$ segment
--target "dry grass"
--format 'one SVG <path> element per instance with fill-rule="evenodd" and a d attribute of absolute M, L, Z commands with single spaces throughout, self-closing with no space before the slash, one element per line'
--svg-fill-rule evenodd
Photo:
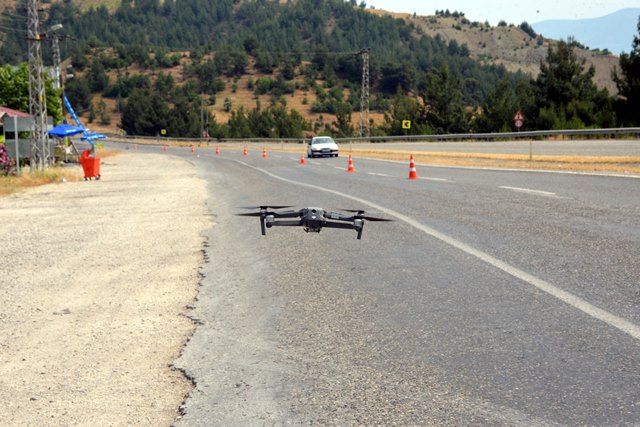
<path fill-rule="evenodd" d="M 77 181 L 83 178 L 82 171 L 79 166 L 70 168 L 66 167 L 52 167 L 42 171 L 28 171 L 28 168 L 19 176 L 12 176 L 0 177 L 0 196 L 6 196 L 25 189 L 42 185 L 53 183 L 60 183 L 68 181 Z"/>
<path fill-rule="evenodd" d="M 83 179 L 83 173 L 80 165 L 75 165 L 71 167 L 54 166 L 45 170 L 31 171 L 27 168 L 23 168 L 21 176 L 0 176 L 0 197 L 9 195 L 28 188 L 54 183 L 61 183 L 69 181 L 78 181 Z M 111 157 L 117 155 L 120 151 L 98 148 L 97 153 L 99 158 Z"/>
<path fill-rule="evenodd" d="M 530 159 L 528 155 L 473 153 L 421 152 L 413 154 L 417 163 L 456 166 L 523 169 L 558 170 L 589 172 L 604 172 L 640 174 L 640 157 L 626 156 L 627 157 L 613 156 L 546 156 L 538 155 Z M 395 160 L 408 160 L 409 153 L 405 151 L 358 149 L 353 149 L 352 154 L 359 156 Z"/>

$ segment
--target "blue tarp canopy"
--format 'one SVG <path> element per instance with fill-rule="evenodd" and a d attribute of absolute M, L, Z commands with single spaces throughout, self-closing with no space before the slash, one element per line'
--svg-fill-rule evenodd
<path fill-rule="evenodd" d="M 55 127 L 47 133 L 51 136 L 59 137 L 61 138 L 75 135 L 81 133 L 84 133 L 85 129 L 79 127 L 73 126 L 66 124 L 62 124 Z"/>
<path fill-rule="evenodd" d="M 90 141 L 92 141 L 96 139 L 106 139 L 107 137 L 106 135 L 100 134 L 88 133 L 81 137 L 81 140 Z"/>

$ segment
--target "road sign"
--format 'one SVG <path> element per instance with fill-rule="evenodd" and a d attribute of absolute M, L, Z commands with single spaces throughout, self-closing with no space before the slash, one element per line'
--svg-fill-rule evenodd
<path fill-rule="evenodd" d="M 405 129 L 411 129 L 411 121 L 409 120 L 403 120 L 402 123 L 402 128 Z"/>
<path fill-rule="evenodd" d="M 519 129 L 523 126 L 524 122 L 524 118 L 521 112 L 519 111 L 517 111 L 514 117 L 514 123 L 515 127 Z"/>
<path fill-rule="evenodd" d="M 166 135 L 167 132 L 166 129 L 161 129 L 160 133 L 162 134 L 160 135 L 164 135 L 162 136 Z"/>

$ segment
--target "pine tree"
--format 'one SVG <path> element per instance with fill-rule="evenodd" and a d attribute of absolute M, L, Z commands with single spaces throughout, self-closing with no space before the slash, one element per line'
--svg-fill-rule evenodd
<path fill-rule="evenodd" d="M 556 48 L 550 47 L 548 53 L 546 63 L 541 63 L 541 71 L 536 81 L 537 94 L 537 104 L 539 108 L 538 123 L 538 129 L 572 129 L 588 127 L 606 127 L 614 123 L 611 99 L 604 89 L 599 90 L 592 81 L 596 69 L 592 66 L 585 71 L 585 59 L 579 60 L 573 48 L 573 44 L 570 39 L 569 42 L 560 41 Z"/>
<path fill-rule="evenodd" d="M 634 36 L 633 45 L 633 49 L 629 54 L 623 53 L 620 57 L 619 63 L 622 74 L 618 74 L 617 68 L 614 72 L 614 79 L 617 85 L 620 97 L 618 104 L 618 109 L 620 118 L 623 125 L 628 126 L 640 126 L 640 17 L 638 23 L 638 36 Z"/>

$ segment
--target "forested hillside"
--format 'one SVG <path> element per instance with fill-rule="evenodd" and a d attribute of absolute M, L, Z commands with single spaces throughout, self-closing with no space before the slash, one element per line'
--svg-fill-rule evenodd
<path fill-rule="evenodd" d="M 400 125 L 403 119 L 413 119 L 412 133 L 439 133 L 502 130 L 509 127 L 515 109 L 526 111 L 528 128 L 607 126 L 618 124 L 612 98 L 593 84 L 593 71 L 574 55 L 572 44 L 562 43 L 548 57 L 559 64 L 542 69 L 536 80 L 525 74 L 508 72 L 502 65 L 484 65 L 470 57 L 468 45 L 427 35 L 413 23 L 367 12 L 365 3 L 338 0 L 256 1 L 221 0 L 125 1 L 112 13 L 104 5 L 83 11 L 69 1 L 51 4 L 43 28 L 62 22 L 67 36 L 61 44 L 63 58 L 70 58 L 75 76 L 66 83 L 66 92 L 79 109 L 89 110 L 93 121 L 121 126 L 127 133 L 154 135 L 166 128 L 171 136 L 197 136 L 204 130 L 211 136 L 301 136 L 304 132 L 349 135 L 356 133 L 351 113 L 359 111 L 362 73 L 361 50 L 370 48 L 371 105 L 375 134 L 393 134 L 402 132 Z M 4 32 L 0 63 L 15 64 L 26 59 L 26 42 L 23 32 Z M 580 87 L 558 99 L 558 106 L 544 98 L 560 76 L 578 81 Z M 0 29 L 21 26 L 18 12 L 4 12 Z M 45 61 L 52 56 L 45 46 Z M 250 98 L 247 104 L 234 98 Z"/>

